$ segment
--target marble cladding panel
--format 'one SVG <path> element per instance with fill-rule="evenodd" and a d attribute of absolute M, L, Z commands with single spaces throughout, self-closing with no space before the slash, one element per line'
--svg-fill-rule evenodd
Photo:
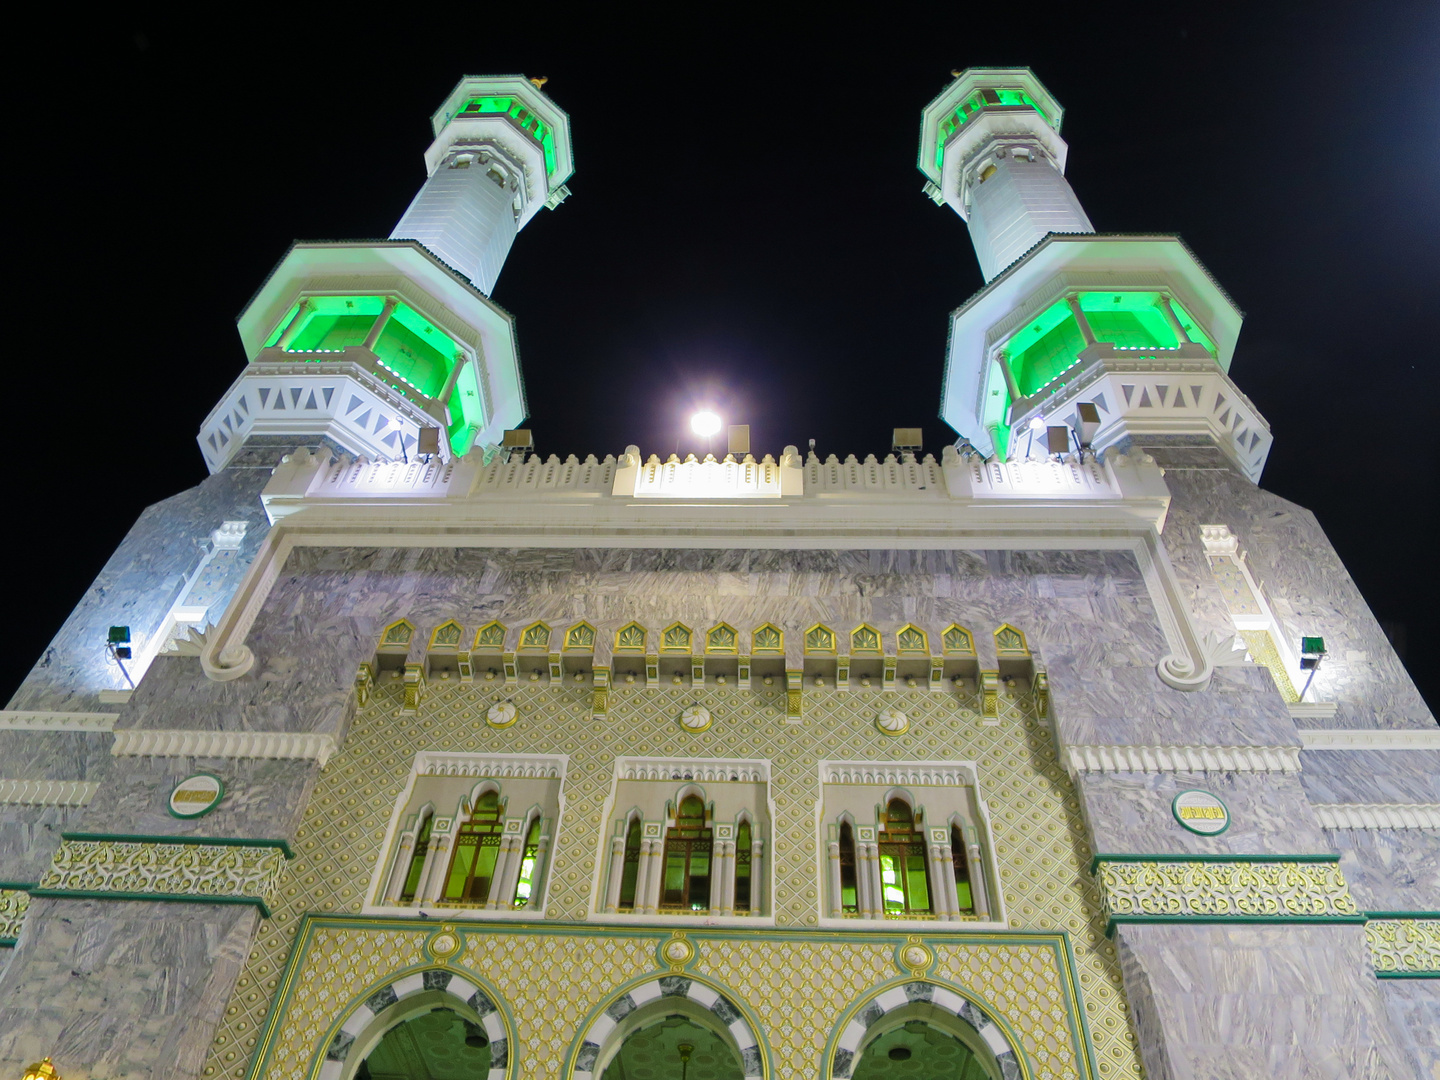
<path fill-rule="evenodd" d="M 84 1061 L 89 1078 L 142 1077 L 155 1080 L 192 1080 L 200 1074 L 204 1056 L 250 944 L 259 915 L 252 906 L 39 898 L 33 899 L 22 938 L 0 978 L 0 1075 L 18 1076 L 26 1065 L 50 1054 L 57 1062 Z"/>
<path fill-rule="evenodd" d="M 1428 1080 L 1440 1080 L 1440 980 L 1387 979 L 1380 981 L 1381 994 L 1401 1043 L 1411 1060 L 1414 1070 L 1413 1075 Z"/>
<path fill-rule="evenodd" d="M 1333 850 L 1294 774 L 1227 773 L 1087 773 L 1080 776 L 1078 788 L 1093 848 L 1098 852 L 1121 854 L 1288 854 L 1329 853 Z M 1182 827 L 1174 817 L 1170 804 L 1179 791 L 1202 789 L 1219 796 L 1229 811 L 1231 823 L 1226 832 L 1210 837 L 1197 835 Z"/>
<path fill-rule="evenodd" d="M 302 816 L 318 771 L 314 761 L 173 757 L 126 757 L 117 759 L 109 777 L 74 825 L 68 826 L 72 831 L 164 836 L 262 838 L 291 838 Z M 168 795 L 182 779 L 202 770 L 222 778 L 226 792 L 217 808 L 200 818 L 178 819 L 168 812 Z"/>
<path fill-rule="evenodd" d="M 1252 485 L 1236 472 L 1220 469 L 1168 467 L 1165 480 L 1173 495 L 1164 537 L 1171 561 L 1195 594 L 1197 615 L 1203 626 L 1218 619 L 1209 593 L 1213 588 L 1200 539 L 1200 525 L 1225 523 L 1237 537 L 1249 567 L 1294 646 L 1302 635 L 1324 637 L 1329 654 L 1316 677 L 1310 700 L 1338 702 L 1338 712 L 1323 726 L 1339 728 L 1388 728 L 1433 727 L 1436 722 L 1312 512 Z"/>
<path fill-rule="evenodd" d="M 1440 912 L 1440 830 L 1391 829 L 1381 830 L 1346 829 L 1326 831 L 1328 843 L 1341 854 L 1341 868 L 1357 904 L 1364 911 L 1419 911 Z"/>
<path fill-rule="evenodd" d="M 205 552 L 210 533 L 227 520 L 246 520 L 249 527 L 228 585 L 219 588 L 211 616 L 221 611 L 265 537 L 269 527 L 258 495 L 271 474 L 268 466 L 232 467 L 177 495 L 148 507 L 139 517 L 12 698 L 7 708 L 23 710 L 93 711 L 100 689 L 125 689 L 124 679 L 103 648 L 110 625 L 129 625 L 139 645 L 161 629 L 165 617 Z"/>
<path fill-rule="evenodd" d="M 1411 1075 L 1404 1034 L 1395 1030 L 1378 982 L 1373 976 L 1361 925 L 1126 925 L 1117 928 L 1116 941 L 1134 1024 L 1149 1080 L 1388 1080 Z"/>
<path fill-rule="evenodd" d="M 109 754 L 113 736 L 102 732 L 70 732 L 20 729 L 0 731 L 0 778 L 72 780 L 107 782 L 116 759 Z M 0 805 L 0 881 L 35 881 L 48 866 L 62 831 L 75 831 L 85 808 L 20 805 Z"/>
<path fill-rule="evenodd" d="M 78 831 L 85 808 L 28 806 L 0 806 L 0 881 L 34 883 L 49 867 L 55 851 L 60 845 L 62 832 Z"/>
<path fill-rule="evenodd" d="M 1304 750 L 1301 754 L 1301 781 L 1311 801 L 1318 804 L 1337 803 L 1440 803 L 1440 750 L 1374 751 L 1355 750 L 1331 751 Z"/>

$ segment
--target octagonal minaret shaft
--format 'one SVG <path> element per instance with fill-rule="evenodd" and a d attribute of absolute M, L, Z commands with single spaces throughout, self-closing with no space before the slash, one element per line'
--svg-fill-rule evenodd
<path fill-rule="evenodd" d="M 431 120 L 436 139 L 425 154 L 429 177 L 391 234 L 392 239 L 415 239 L 490 296 L 516 234 L 541 207 L 554 207 L 570 194 L 564 184 L 573 171 L 568 118 L 540 89 L 541 82 L 520 76 L 465 77 Z"/>
<path fill-rule="evenodd" d="M 938 203 L 945 202 L 966 220 L 985 281 L 989 281 L 1050 233 L 1094 233 L 1093 227 L 1064 175 L 1067 146 L 1059 135 L 1063 109 L 1028 69 L 972 68 L 961 73 L 923 112 L 919 168 L 930 179 L 925 191 Z"/>

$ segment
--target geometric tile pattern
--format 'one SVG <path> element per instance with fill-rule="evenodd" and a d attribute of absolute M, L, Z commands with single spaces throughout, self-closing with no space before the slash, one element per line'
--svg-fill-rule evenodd
<path fill-rule="evenodd" d="M 976 762 L 980 789 L 987 803 L 1009 927 L 1018 930 L 1067 932 L 1100 1077 L 1141 1077 L 1114 945 L 1106 938 L 1098 885 L 1091 875 L 1079 801 L 1054 752 L 1052 736 L 1028 694 L 1002 687 L 996 717 L 982 717 L 978 695 L 912 690 L 805 690 L 803 722 L 786 724 L 785 688 L 614 686 L 605 720 L 591 719 L 589 686 L 539 682 L 507 686 L 431 683 L 414 715 L 402 715 L 403 683 L 382 679 L 316 784 L 295 841 L 296 852 L 272 901 L 274 916 L 261 924 L 202 1075 L 238 1080 L 245 1075 L 303 914 L 358 914 L 394 807 L 417 751 L 567 754 L 569 760 L 547 882 L 546 920 L 580 922 L 588 919 L 605 825 L 600 819 L 618 754 L 770 759 L 775 819 L 766 852 L 774 872 L 772 904 L 777 928 L 816 928 L 821 906 L 816 820 L 820 760 L 960 760 Z M 776 1049 L 777 1075 L 812 1077 L 830 1027 L 805 1009 L 839 1009 L 894 972 L 890 950 L 865 980 L 863 931 L 836 931 L 854 942 L 839 973 L 790 956 L 798 945 L 764 941 L 766 930 L 756 929 L 733 970 L 825 982 L 814 1005 L 786 993 L 781 1014 L 762 1015 L 778 988 L 729 984 L 761 1018 L 760 1037 Z M 532 1038 L 570 1043 L 584 1014 L 545 994 L 543 979 L 534 982 L 533 1014 L 547 1031 L 532 1036 L 523 1019 L 524 987 L 504 993 L 517 1016 L 519 1050 Z M 638 957 L 622 951 L 604 956 L 605 982 L 610 986 L 654 968 L 653 952 Z M 1008 1023 L 1019 1024 L 1013 1011 L 1050 997 L 1027 982 L 1026 969 L 995 958 L 1020 993 L 1002 1013 Z M 526 974 L 575 963 L 563 950 L 526 944 L 541 953 L 519 965 Z M 681 729 L 678 713 L 697 699 L 710 710 L 714 723 L 701 734 Z M 878 731 L 874 717 L 884 705 L 904 710 L 910 726 L 899 738 Z M 517 706 L 519 721 L 502 730 L 483 720 L 490 703 L 508 699 Z M 538 1046 L 521 1056 L 522 1075 L 557 1075 L 537 1063 L 555 1059 Z M 1058 1057 L 1054 1068 L 1035 1075 L 1078 1075 Z M 637 932 L 626 928 L 615 939 L 632 946 Z"/>

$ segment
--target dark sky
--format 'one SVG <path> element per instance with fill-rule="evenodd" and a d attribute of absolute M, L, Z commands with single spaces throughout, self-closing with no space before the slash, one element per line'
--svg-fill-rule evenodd
<path fill-rule="evenodd" d="M 538 215 L 517 239 L 494 295 L 516 318 L 537 446 L 544 453 L 670 452 L 690 404 L 715 399 L 729 420 L 750 422 L 758 452 L 815 438 L 821 453 L 885 453 L 893 426 L 923 425 L 930 452 L 955 437 L 936 417 L 949 312 L 983 284 L 963 222 L 924 197 L 915 163 L 920 109 L 966 65 L 1030 65 L 1065 107 L 1070 179 L 1098 231 L 1178 231 L 1247 314 L 1231 373 L 1270 421 L 1276 438 L 1263 486 L 1314 509 L 1380 619 L 1406 626 L 1410 669 L 1436 707 L 1440 685 L 1428 632 L 1436 622 L 1437 438 L 1432 414 L 1440 387 L 1440 4 L 1196 4 L 1197 15 L 1167 4 L 866 6 L 884 18 L 837 17 L 844 5 L 816 6 L 813 18 L 728 6 L 723 14 L 637 15 L 596 3 L 576 17 L 551 4 L 341 10 L 290 8 L 267 19 L 244 9 L 228 27 L 170 17 L 42 27 L 10 38 L 12 229 L 11 323 L 35 355 L 12 358 L 12 492 L 13 658 L 0 699 L 7 698 L 142 508 L 204 477 L 194 432 L 245 363 L 233 319 L 292 239 L 385 237 L 421 183 L 429 117 L 464 72 L 549 75 L 548 93 L 571 116 L 577 169 L 568 203 Z"/>

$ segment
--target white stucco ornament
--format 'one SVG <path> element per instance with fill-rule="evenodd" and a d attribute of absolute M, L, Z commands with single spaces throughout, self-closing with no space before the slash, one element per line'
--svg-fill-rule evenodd
<path fill-rule="evenodd" d="M 908 730 L 908 717 L 903 711 L 892 707 L 887 707 L 879 712 L 876 718 L 876 726 L 882 733 L 893 736 L 901 735 Z"/>
<path fill-rule="evenodd" d="M 688 962 L 694 956 L 694 948 L 686 940 L 677 938 L 671 940 L 665 944 L 662 951 L 665 960 L 671 964 L 679 966 Z"/>
<path fill-rule="evenodd" d="M 680 724 L 688 731 L 695 733 L 703 732 L 711 726 L 712 718 L 710 711 L 706 708 L 697 704 L 685 708 L 680 715 Z"/>
<path fill-rule="evenodd" d="M 486 716 L 487 723 L 493 728 L 506 728 L 515 723 L 518 717 L 518 713 L 514 704 L 508 701 L 493 703 L 487 711 Z"/>

